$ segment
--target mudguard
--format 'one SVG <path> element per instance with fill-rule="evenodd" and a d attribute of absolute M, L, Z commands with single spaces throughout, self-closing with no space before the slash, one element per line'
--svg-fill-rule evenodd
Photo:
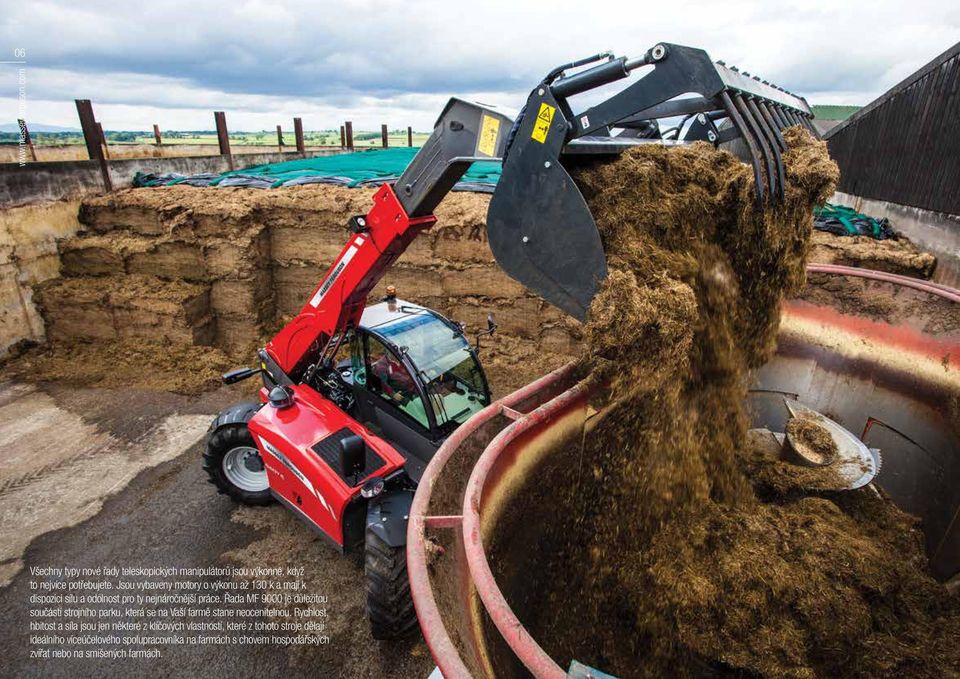
<path fill-rule="evenodd" d="M 414 495 L 413 491 L 407 490 L 387 491 L 369 502 L 368 506 L 366 530 L 372 532 L 391 547 L 395 548 L 405 546 L 408 519 Z"/>
<path fill-rule="evenodd" d="M 220 412 L 213 420 L 207 432 L 212 432 L 222 426 L 248 422 L 263 404 L 256 402 L 243 402 L 231 406 Z"/>

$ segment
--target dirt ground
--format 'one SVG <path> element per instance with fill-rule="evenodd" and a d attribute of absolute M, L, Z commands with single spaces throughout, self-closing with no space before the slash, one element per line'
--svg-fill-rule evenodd
<path fill-rule="evenodd" d="M 397 644 L 373 641 L 365 624 L 362 569 L 352 560 L 338 554 L 282 507 L 242 508 L 212 491 L 200 466 L 202 438 L 215 411 L 245 396 L 237 387 L 222 388 L 194 397 L 142 389 L 71 388 L 53 383 L 34 385 L 7 382 L 0 386 L 0 441 L 5 452 L 0 467 L 0 509 L 5 519 L 0 529 L 0 651 L 4 658 L 3 676 L 31 677 L 126 676 L 237 678 L 298 674 L 311 676 L 425 678 L 435 666 L 421 638 Z M 29 566 L 168 565 L 272 565 L 304 567 L 309 592 L 329 596 L 331 645 L 323 647 L 231 646 L 167 647 L 159 661 L 40 661 L 29 658 Z"/>

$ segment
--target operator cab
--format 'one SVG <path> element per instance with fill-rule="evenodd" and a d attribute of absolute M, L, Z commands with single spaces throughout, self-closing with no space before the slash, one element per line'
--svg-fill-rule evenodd
<path fill-rule="evenodd" d="M 473 348 L 464 336 L 462 328 L 434 311 L 400 300 L 394 300 L 369 306 L 364 310 L 360 326 L 351 339 L 349 365 L 346 360 L 338 366 L 341 377 L 353 387 L 357 420 L 392 443 L 408 460 L 408 472 L 416 481 L 442 441 L 472 415 L 492 403 L 487 380 Z"/>

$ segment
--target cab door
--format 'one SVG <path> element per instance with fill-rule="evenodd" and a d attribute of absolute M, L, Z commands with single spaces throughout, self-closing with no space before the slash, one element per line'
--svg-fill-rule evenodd
<path fill-rule="evenodd" d="M 361 331 L 353 356 L 353 377 L 359 416 L 364 425 L 392 443 L 408 460 L 408 472 L 416 481 L 440 444 L 432 434 L 434 430 L 434 418 L 421 387 L 410 371 L 407 362 L 375 336 Z"/>

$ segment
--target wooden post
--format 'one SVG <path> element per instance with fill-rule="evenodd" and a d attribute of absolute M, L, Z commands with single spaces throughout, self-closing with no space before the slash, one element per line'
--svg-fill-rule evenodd
<path fill-rule="evenodd" d="M 96 160 L 102 157 L 102 148 L 100 143 L 99 132 L 96 126 L 96 122 L 93 115 L 92 106 L 89 100 L 75 100 L 76 105 L 87 150 L 89 159 Z"/>
<path fill-rule="evenodd" d="M 105 156 L 108 160 L 110 158 L 108 146 L 102 126 L 98 121 L 97 125 L 100 141 L 103 146 Z"/>
<path fill-rule="evenodd" d="M 160 130 L 158 125 L 154 123 L 153 128 L 155 138 L 156 146 L 161 146 L 162 142 Z"/>
<path fill-rule="evenodd" d="M 388 148 L 388 130 L 386 124 L 381 124 L 381 134 L 382 146 L 384 149 Z"/>
<path fill-rule="evenodd" d="M 340 132 L 341 148 L 346 148 L 346 143 L 345 128 L 342 124 L 340 127 Z"/>
<path fill-rule="evenodd" d="M 100 131 L 96 122 L 90 100 L 75 100 L 79 118 L 84 137 L 89 159 L 99 162 L 104 185 L 106 191 L 112 191 L 112 184 L 106 159 L 103 154 L 103 148 L 101 144 Z"/>
<path fill-rule="evenodd" d="M 412 147 L 413 146 L 412 139 L 412 127 L 408 125 L 407 131 L 408 147 Z"/>
<path fill-rule="evenodd" d="M 26 145 L 29 148 L 32 160 L 36 163 L 37 159 L 36 153 L 31 139 L 27 125 L 24 119 L 18 119 L 18 124 L 20 128 L 22 143 Z"/>
<path fill-rule="evenodd" d="M 282 128 L 279 124 L 276 126 L 279 150 L 282 154 L 283 151 L 284 143 L 282 132 Z"/>
<path fill-rule="evenodd" d="M 346 121 L 344 126 L 346 139 L 345 141 L 345 145 L 348 150 L 353 151 L 354 149 L 353 130 L 351 121 Z"/>
<path fill-rule="evenodd" d="M 298 117 L 294 119 L 294 128 L 297 151 L 301 157 L 305 157 L 305 148 L 302 119 Z"/>
<path fill-rule="evenodd" d="M 221 111 L 215 111 L 214 113 L 220 153 L 220 154 L 226 158 L 228 165 L 230 171 L 234 170 L 234 165 L 231 153 L 228 132 L 225 117 L 225 113 Z"/>

